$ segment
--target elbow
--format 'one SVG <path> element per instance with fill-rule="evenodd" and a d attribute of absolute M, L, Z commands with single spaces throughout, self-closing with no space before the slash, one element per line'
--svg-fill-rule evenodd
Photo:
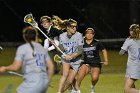
<path fill-rule="evenodd" d="M 125 54 L 125 50 L 121 49 L 119 52 L 120 57 L 121 56 Z"/>
<path fill-rule="evenodd" d="M 15 66 L 10 70 L 14 71 L 18 71 L 19 69 L 19 67 Z"/>

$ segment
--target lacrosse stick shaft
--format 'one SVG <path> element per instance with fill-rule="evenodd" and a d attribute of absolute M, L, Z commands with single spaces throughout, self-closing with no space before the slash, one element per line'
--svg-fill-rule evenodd
<path fill-rule="evenodd" d="M 23 77 L 23 75 L 16 72 L 10 71 L 7 73 L 13 74 L 18 76 Z"/>
<path fill-rule="evenodd" d="M 56 49 L 64 55 L 65 55 L 63 51 L 49 38 L 38 26 L 38 24 L 34 19 L 32 14 L 27 14 L 24 18 L 24 22 L 27 23 L 28 23 L 33 27 L 37 28 L 49 41 L 53 44 Z"/>
<path fill-rule="evenodd" d="M 53 41 L 41 30 L 37 25 L 36 27 L 47 39 L 56 47 L 58 51 L 62 53 L 64 56 L 65 54 Z"/>
<path fill-rule="evenodd" d="M 10 71 L 8 73 L 15 75 L 22 77 L 23 77 L 23 75 L 16 72 Z M 53 88 L 54 86 L 50 84 L 49 83 L 49 87 Z"/>

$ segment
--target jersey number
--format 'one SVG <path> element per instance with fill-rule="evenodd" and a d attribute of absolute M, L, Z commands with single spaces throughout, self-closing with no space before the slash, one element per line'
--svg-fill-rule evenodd
<path fill-rule="evenodd" d="M 37 66 L 43 66 L 44 65 L 45 55 L 43 54 L 35 54 L 35 57 Z"/>

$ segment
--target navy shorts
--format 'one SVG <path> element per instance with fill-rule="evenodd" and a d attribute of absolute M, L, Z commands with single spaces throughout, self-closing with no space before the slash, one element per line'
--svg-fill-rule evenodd
<path fill-rule="evenodd" d="M 99 63 L 83 63 L 81 64 L 85 64 L 89 67 L 92 68 L 97 67 L 101 69 L 102 67 L 103 66 Z"/>

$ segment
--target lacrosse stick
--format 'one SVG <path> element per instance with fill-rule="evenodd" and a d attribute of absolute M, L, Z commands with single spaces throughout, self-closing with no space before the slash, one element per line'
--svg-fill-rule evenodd
<path fill-rule="evenodd" d="M 60 62 L 61 64 L 61 58 L 57 53 L 54 57 L 54 61 L 59 64 Z"/>
<path fill-rule="evenodd" d="M 38 24 L 34 19 L 32 14 L 27 14 L 24 18 L 24 22 L 29 24 L 33 27 L 38 29 L 49 41 L 53 44 L 56 49 L 64 55 L 66 54 L 53 42 L 55 41 L 53 41 L 41 30 L 38 26 Z"/>
<path fill-rule="evenodd" d="M 23 77 L 23 75 L 16 72 L 10 71 L 8 73 L 15 75 L 22 77 Z M 53 88 L 54 86 L 50 84 L 49 87 Z"/>
<path fill-rule="evenodd" d="M 10 71 L 8 73 L 15 75 L 22 77 L 23 77 L 23 75 L 16 72 Z"/>
<path fill-rule="evenodd" d="M 61 58 L 57 53 L 54 57 L 54 61 L 58 63 L 61 63 Z M 80 59 L 81 63 L 85 61 L 81 59 Z M 104 64 L 104 62 L 100 62 L 100 64 Z"/>

